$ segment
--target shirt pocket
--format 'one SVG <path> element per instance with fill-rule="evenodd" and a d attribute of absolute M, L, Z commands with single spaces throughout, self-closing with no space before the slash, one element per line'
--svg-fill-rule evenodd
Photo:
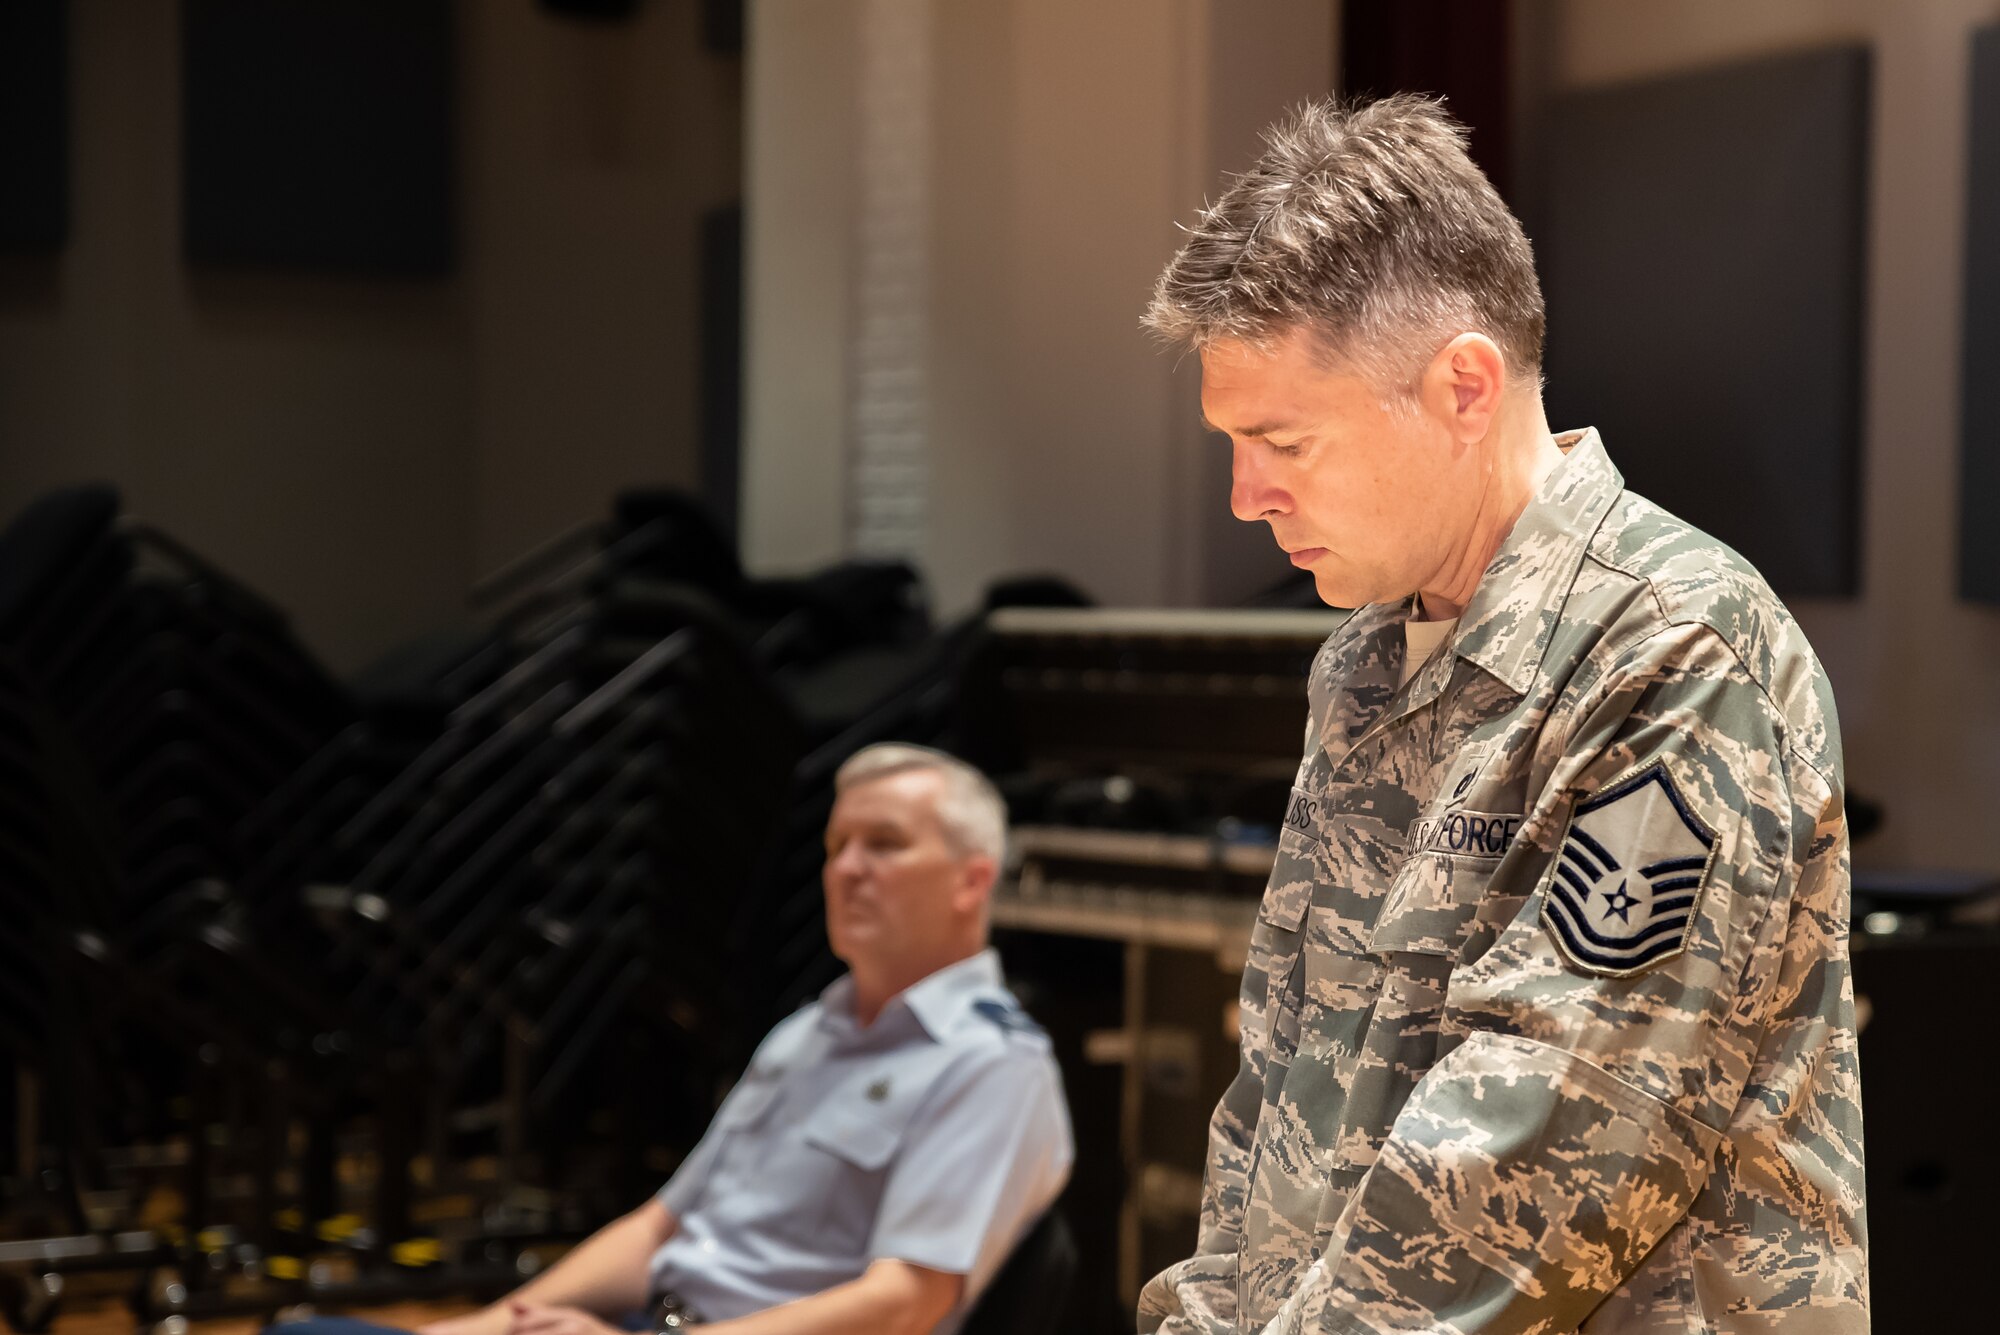
<path fill-rule="evenodd" d="M 802 1206 L 795 1217 L 807 1223 L 816 1252 L 862 1258 L 879 1211 L 891 1168 L 905 1137 L 907 1126 L 873 1110 L 835 1104 L 816 1113 L 804 1133 L 806 1163 L 792 1193 Z"/>
<path fill-rule="evenodd" d="M 1448 986 L 1454 969 L 1490 941 L 1498 926 L 1518 909 L 1522 896 L 1512 896 L 1512 908 L 1491 894 L 1497 863 L 1424 852 L 1408 858 L 1393 878 L 1367 941 L 1381 967 L 1381 982 L 1353 1074 L 1334 1167 L 1358 1171 L 1371 1167 L 1395 1120 L 1416 1086 L 1442 1055 Z"/>
<path fill-rule="evenodd" d="M 1369 951 L 1376 955 L 1411 954 L 1444 958 L 1455 964 L 1469 962 L 1485 952 L 1504 925 L 1514 917 L 1526 899 L 1525 891 L 1508 891 L 1504 886 L 1518 878 L 1499 875 L 1507 859 L 1467 858 L 1434 851 L 1420 851 L 1408 858 L 1393 878 L 1369 938 Z"/>

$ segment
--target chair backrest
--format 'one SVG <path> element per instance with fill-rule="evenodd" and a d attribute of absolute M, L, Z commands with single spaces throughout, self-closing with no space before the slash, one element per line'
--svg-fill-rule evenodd
<path fill-rule="evenodd" d="M 0 636 L 6 635 L 39 607 L 52 586 L 83 561 L 89 549 L 104 538 L 119 515 L 120 493 L 106 484 L 88 484 L 57 489 L 37 497 L 0 532 Z"/>
<path fill-rule="evenodd" d="M 1059 1207 L 1052 1206 L 1014 1249 L 974 1306 L 959 1335 L 1045 1335 L 1059 1328 L 1079 1258 L 1070 1228 Z"/>

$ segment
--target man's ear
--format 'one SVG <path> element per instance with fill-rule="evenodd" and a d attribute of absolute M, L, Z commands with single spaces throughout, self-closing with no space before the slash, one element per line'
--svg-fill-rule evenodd
<path fill-rule="evenodd" d="M 979 909 L 989 902 L 999 874 L 999 863 L 993 858 L 983 854 L 973 854 L 961 863 L 958 881 L 953 893 L 954 905 L 962 911 L 971 911 Z"/>
<path fill-rule="evenodd" d="M 1506 386 L 1507 365 L 1504 355 L 1491 339 L 1480 333 L 1463 333 L 1451 340 L 1433 357 L 1422 377 L 1421 398 L 1436 420 L 1447 423 L 1456 438 L 1469 445 L 1483 439 L 1499 411 Z"/>

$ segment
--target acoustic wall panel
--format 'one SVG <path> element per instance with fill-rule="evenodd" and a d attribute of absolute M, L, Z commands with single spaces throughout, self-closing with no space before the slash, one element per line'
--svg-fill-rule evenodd
<path fill-rule="evenodd" d="M 46 250 L 60 247 L 66 238 L 69 218 L 69 133 L 68 6 L 65 0 L 10 0 L 0 6 L 0 250 Z"/>
<path fill-rule="evenodd" d="M 1972 53 L 1961 383 L 1961 470 L 1959 494 L 1959 594 L 1965 598 L 2000 605 L 2000 429 L 2000 401 L 1996 401 L 1996 365 L 2000 365 L 2000 25 L 1975 32 Z"/>
<path fill-rule="evenodd" d="M 1835 48 L 1565 95 L 1554 101 L 1545 137 L 1544 188 L 1534 230 L 1548 308 L 1547 395 L 1552 427 L 1597 426 L 1632 488 L 1743 552 L 1784 596 L 1842 596 L 1858 592 L 1865 211 L 1869 57 L 1861 48 Z"/>
<path fill-rule="evenodd" d="M 184 242 L 188 258 L 199 262 L 268 265 L 340 271 L 429 274 L 448 270 L 453 252 L 453 8 L 447 0 L 183 0 Z"/>

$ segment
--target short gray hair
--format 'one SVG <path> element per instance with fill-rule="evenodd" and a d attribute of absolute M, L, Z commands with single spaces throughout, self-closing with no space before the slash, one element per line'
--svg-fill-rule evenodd
<path fill-rule="evenodd" d="M 1520 225 L 1466 151 L 1467 131 L 1433 99 L 1400 93 L 1377 101 L 1311 102 L 1265 132 L 1266 153 L 1197 218 L 1184 245 L 1160 277 L 1143 323 L 1170 343 L 1199 349 L 1224 338 L 1264 348 L 1299 329 L 1316 335 L 1327 364 L 1358 372 L 1388 399 L 1407 401 L 1424 366 L 1442 345 L 1462 332 L 1483 332 L 1501 348 L 1515 383 L 1539 383 L 1545 316 L 1531 249 Z"/>
<path fill-rule="evenodd" d="M 835 793 L 843 793 L 857 784 L 903 772 L 926 771 L 941 775 L 941 789 L 935 804 L 936 814 L 948 840 L 960 855 L 983 855 L 1004 862 L 1008 822 L 1006 803 L 993 783 L 977 767 L 939 750 L 910 744 L 889 742 L 866 746 L 852 755 L 836 770 Z"/>

